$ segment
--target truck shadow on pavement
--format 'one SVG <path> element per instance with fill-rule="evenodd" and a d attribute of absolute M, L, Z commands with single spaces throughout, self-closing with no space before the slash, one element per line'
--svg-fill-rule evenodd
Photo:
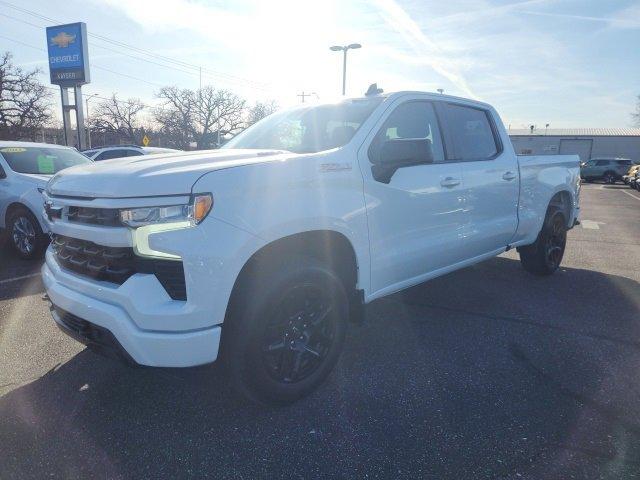
<path fill-rule="evenodd" d="M 368 305 L 366 325 L 351 327 L 344 354 L 329 381 L 317 393 L 289 407 L 275 409 L 249 404 L 231 392 L 222 369 L 216 365 L 185 370 L 163 369 L 131 369 L 86 350 L 32 382 L 17 388 L 0 399 L 0 478 L 84 477 L 123 478 L 201 478 L 349 477 L 416 478 L 626 478 L 640 473 L 640 317 L 640 286 L 633 279 L 566 267 L 550 278 L 528 276 L 514 259 L 501 257 L 391 296 Z"/>

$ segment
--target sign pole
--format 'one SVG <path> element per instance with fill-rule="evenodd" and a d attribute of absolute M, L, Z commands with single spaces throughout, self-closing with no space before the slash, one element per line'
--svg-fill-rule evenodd
<path fill-rule="evenodd" d="M 61 95 L 62 111 L 63 124 L 64 140 L 64 144 L 69 147 L 70 133 L 70 112 L 68 94 L 67 88 L 63 86 L 60 86 Z"/>
<path fill-rule="evenodd" d="M 81 86 L 90 82 L 87 34 L 86 24 L 82 22 L 76 23 L 52 26 L 46 28 L 48 59 L 51 83 L 60 86 L 63 118 L 65 145 L 69 146 L 72 141 L 71 131 L 70 110 L 75 109 L 77 129 L 77 141 L 76 145 L 81 151 L 87 147 Z M 74 104 L 69 103 L 69 88 L 74 88 Z"/>
<path fill-rule="evenodd" d="M 86 149 L 85 125 L 83 107 L 81 85 L 77 85 L 74 87 L 75 101 L 75 106 L 77 125 L 78 151 L 79 149 L 81 151 Z"/>

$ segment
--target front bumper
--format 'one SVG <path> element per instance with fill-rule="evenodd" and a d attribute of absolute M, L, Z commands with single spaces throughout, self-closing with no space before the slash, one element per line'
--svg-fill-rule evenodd
<path fill-rule="evenodd" d="M 81 291 L 81 288 L 73 288 L 74 282 L 78 287 L 85 282 L 73 274 L 60 269 L 48 251 L 47 260 L 42 269 L 43 282 L 47 293 L 55 309 L 68 313 L 108 333 L 102 338 L 112 335 L 115 342 L 109 341 L 109 347 L 114 347 L 135 363 L 146 366 L 167 367 L 187 367 L 213 362 L 217 358 L 221 332 L 220 326 L 183 331 L 164 331 L 141 329 L 120 305 L 106 301 L 109 295 L 102 295 L 100 300 Z M 54 310 L 53 318 L 64 331 L 83 343 L 96 344 L 92 336 L 75 334 Z M 145 287 L 157 290 L 157 286 L 149 285 Z M 144 283 L 140 283 L 137 288 L 145 288 Z"/>

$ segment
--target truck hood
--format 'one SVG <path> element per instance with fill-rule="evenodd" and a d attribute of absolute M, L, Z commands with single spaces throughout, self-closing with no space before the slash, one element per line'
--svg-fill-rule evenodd
<path fill-rule="evenodd" d="M 54 195 L 97 198 L 116 198 L 179 195 L 190 193 L 193 185 L 203 174 L 217 170 L 276 161 L 283 161 L 293 155 L 289 152 L 274 150 L 224 150 L 215 150 L 138 156 L 83 164 L 63 170 L 52 178 L 47 187 L 47 192 Z"/>

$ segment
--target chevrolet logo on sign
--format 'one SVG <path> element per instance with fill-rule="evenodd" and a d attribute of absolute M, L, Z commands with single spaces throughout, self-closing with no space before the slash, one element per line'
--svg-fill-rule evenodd
<path fill-rule="evenodd" d="M 52 45 L 56 45 L 60 48 L 67 48 L 70 44 L 75 43 L 76 35 L 70 35 L 65 32 L 60 32 L 55 36 L 50 39 Z"/>

